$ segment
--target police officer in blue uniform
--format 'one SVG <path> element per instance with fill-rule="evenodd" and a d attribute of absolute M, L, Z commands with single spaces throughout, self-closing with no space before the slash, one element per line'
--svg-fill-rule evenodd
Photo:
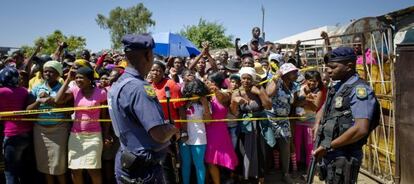
<path fill-rule="evenodd" d="M 329 75 L 334 82 L 329 88 L 327 98 L 323 110 L 318 114 L 321 119 L 317 121 L 317 125 L 319 139 L 318 146 L 313 152 L 314 156 L 323 160 L 319 164 L 319 169 L 320 178 L 325 180 L 328 183 L 356 183 L 359 170 L 363 157 L 362 147 L 366 142 L 370 132 L 379 124 L 379 104 L 371 87 L 357 75 L 355 67 L 356 63 L 356 56 L 352 48 L 348 47 L 339 47 L 328 54 L 325 60 Z"/>
<path fill-rule="evenodd" d="M 153 64 L 153 54 L 154 42 L 152 37 L 147 34 L 142 34 L 138 35 L 125 35 L 122 40 L 126 57 L 128 62 L 128 66 L 125 70 L 125 72 L 111 88 L 108 96 L 109 110 L 115 133 L 119 138 L 121 146 L 116 156 L 115 165 L 115 171 L 116 179 L 118 184 L 147 183 L 165 183 L 164 175 L 160 161 L 163 160 L 166 154 L 166 149 L 170 144 L 169 140 L 174 134 L 178 132 L 174 125 L 164 122 L 164 118 L 162 110 L 153 88 L 144 78 L 149 72 Z"/>

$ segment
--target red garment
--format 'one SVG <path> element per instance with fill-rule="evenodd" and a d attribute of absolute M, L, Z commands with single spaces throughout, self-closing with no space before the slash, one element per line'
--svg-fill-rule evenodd
<path fill-rule="evenodd" d="M 179 85 L 174 81 L 170 79 L 166 78 L 165 78 L 160 81 L 158 84 L 152 83 L 152 85 L 156 93 L 158 100 L 166 100 L 165 88 L 167 85 L 170 89 L 171 95 L 171 99 L 180 98 L 182 98 L 181 89 Z M 170 105 L 171 116 L 173 120 L 175 120 L 180 119 L 178 111 L 179 108 L 185 105 L 185 101 L 180 101 L 182 102 L 171 102 Z M 161 103 L 163 112 L 164 112 L 164 119 L 168 119 L 168 114 L 167 103 Z M 176 127 L 181 128 L 180 123 L 175 123 Z"/>
<path fill-rule="evenodd" d="M 318 108 L 316 112 L 318 112 L 323 106 L 327 97 L 327 89 L 324 85 L 321 90 L 322 94 L 322 98 L 321 96 L 322 99 L 320 103 L 319 105 L 318 103 Z"/>
<path fill-rule="evenodd" d="M 105 58 L 107 54 L 108 53 L 105 53 L 101 55 L 98 59 L 96 63 L 95 69 L 99 69 L 103 63 Z"/>

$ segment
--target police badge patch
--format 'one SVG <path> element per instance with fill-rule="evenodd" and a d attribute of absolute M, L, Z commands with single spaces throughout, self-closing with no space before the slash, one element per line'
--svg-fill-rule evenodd
<path fill-rule="evenodd" d="M 156 93 L 152 86 L 150 85 L 144 85 L 144 88 L 147 95 L 153 98 L 154 97 L 156 97 Z"/>
<path fill-rule="evenodd" d="M 340 97 L 336 97 L 335 100 L 335 108 L 341 108 L 343 104 L 343 97 L 339 96 Z"/>
<path fill-rule="evenodd" d="M 363 86 L 357 86 L 356 89 L 356 94 L 357 98 L 361 99 L 365 99 L 367 96 L 367 91 L 365 87 Z"/>

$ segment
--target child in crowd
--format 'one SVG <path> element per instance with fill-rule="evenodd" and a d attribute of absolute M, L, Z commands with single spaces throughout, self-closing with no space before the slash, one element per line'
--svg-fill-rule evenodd
<path fill-rule="evenodd" d="M 211 113 L 209 101 L 207 99 L 206 95 L 208 95 L 209 91 L 206 85 L 199 79 L 195 79 L 195 80 L 188 82 L 185 86 L 183 90 L 183 97 L 200 97 L 200 99 L 194 100 L 187 103 L 186 114 L 187 120 L 190 120 L 187 123 L 188 141 L 180 143 L 180 151 L 182 163 L 182 176 L 183 184 L 190 184 L 191 164 L 193 162 L 196 168 L 197 184 L 204 184 L 205 182 L 206 171 L 204 163 L 204 157 L 207 143 L 206 130 L 204 123 L 196 120 L 207 120 L 212 118 Z"/>

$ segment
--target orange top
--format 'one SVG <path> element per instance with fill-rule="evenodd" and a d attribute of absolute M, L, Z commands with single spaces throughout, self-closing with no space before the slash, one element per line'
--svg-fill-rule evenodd
<path fill-rule="evenodd" d="M 178 84 L 174 81 L 170 79 L 166 78 L 165 78 L 160 81 L 158 84 L 152 83 L 152 85 L 156 93 L 158 100 L 166 100 L 167 98 L 166 97 L 165 88 L 167 85 L 170 89 L 171 97 L 171 99 L 179 98 L 182 98 L 181 89 Z M 186 102 L 182 101 L 180 102 L 171 102 L 170 105 L 171 116 L 173 120 L 175 120 L 180 119 L 178 111 L 179 108 L 185 105 Z M 168 116 L 167 103 L 161 103 L 163 112 L 164 112 L 164 119 L 168 119 Z M 180 123 L 175 123 L 176 127 L 180 128 Z"/>

